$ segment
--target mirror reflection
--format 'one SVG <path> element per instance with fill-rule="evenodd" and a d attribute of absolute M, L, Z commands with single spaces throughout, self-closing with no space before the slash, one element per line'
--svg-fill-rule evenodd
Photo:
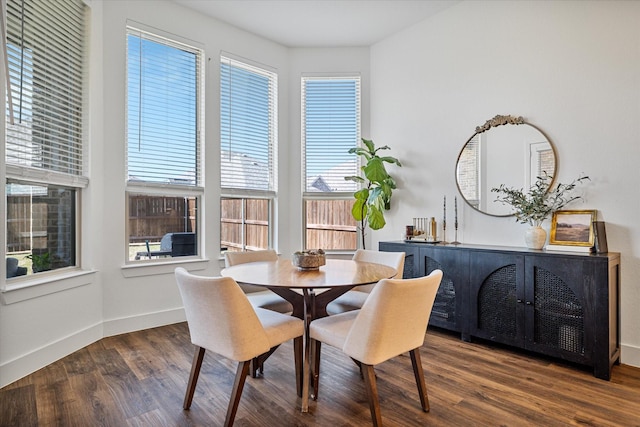
<path fill-rule="evenodd" d="M 504 116 L 496 116 L 482 126 L 478 126 L 475 132 L 464 145 L 458 157 L 456 165 L 456 181 L 460 194 L 469 205 L 480 212 L 494 216 L 507 216 L 512 215 L 510 206 L 495 202 L 496 194 L 490 190 L 504 184 L 509 187 L 528 189 L 535 183 L 537 177 L 546 173 L 555 177 L 556 171 L 556 153 L 552 143 L 540 129 L 525 121 L 522 117 Z"/>

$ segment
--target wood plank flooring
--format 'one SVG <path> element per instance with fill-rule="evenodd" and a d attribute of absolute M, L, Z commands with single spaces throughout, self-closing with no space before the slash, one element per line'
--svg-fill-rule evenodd
<path fill-rule="evenodd" d="M 640 369 L 623 365 L 615 366 L 611 381 L 598 380 L 587 370 L 485 343 L 464 343 L 458 336 L 430 328 L 421 352 L 431 406 L 430 413 L 422 413 L 408 354 L 400 356 L 376 367 L 384 426 L 640 426 Z M 182 403 L 193 353 L 186 322 L 102 339 L 0 390 L 0 426 L 217 426 L 223 423 L 236 365 L 211 353 L 206 354 L 191 411 L 182 411 Z M 366 426 L 371 424 L 364 384 L 354 363 L 340 352 L 323 345 L 319 399 L 311 402 L 309 414 L 300 413 L 300 399 L 296 396 L 292 344 L 288 343 L 280 347 L 265 365 L 264 377 L 254 379 L 248 377 L 236 419 L 235 426 Z"/>

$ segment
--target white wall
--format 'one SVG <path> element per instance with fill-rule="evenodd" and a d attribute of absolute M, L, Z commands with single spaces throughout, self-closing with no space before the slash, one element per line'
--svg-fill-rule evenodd
<path fill-rule="evenodd" d="M 393 171 L 399 180 L 387 226 L 373 235 L 376 241 L 397 240 L 412 217 L 435 216 L 441 221 L 443 195 L 449 200 L 448 239 L 453 240 L 451 201 L 456 193 L 454 168 L 459 151 L 478 125 L 498 114 L 520 115 L 543 130 L 556 146 L 558 152 L 559 182 L 567 183 L 585 172 L 592 180 L 585 188 L 586 201 L 569 207 L 598 210 L 599 219 L 606 221 L 609 249 L 622 253 L 621 326 L 622 362 L 640 367 L 640 287 L 640 226 L 638 222 L 637 182 L 639 178 L 640 136 L 640 2 L 610 2 L 466 1 L 371 47 L 371 132 L 376 141 L 390 145 L 404 166 Z M 469 243 L 524 246 L 524 226 L 509 218 L 499 218 L 482 215 L 461 203 L 458 195 L 461 229 L 459 240 Z"/>

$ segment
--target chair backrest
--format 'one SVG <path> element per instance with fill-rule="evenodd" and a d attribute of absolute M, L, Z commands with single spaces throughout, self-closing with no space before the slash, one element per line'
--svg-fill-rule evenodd
<path fill-rule="evenodd" d="M 397 273 L 393 278 L 402 278 L 403 274 L 405 258 L 405 252 L 391 252 L 357 249 L 353 256 L 353 260 L 380 264 L 392 267 L 396 269 Z M 354 290 L 365 292 L 370 292 L 374 288 L 375 284 L 366 285 L 355 287 Z"/>
<path fill-rule="evenodd" d="M 225 266 L 228 267 L 244 263 L 266 261 L 278 261 L 278 255 L 274 249 L 264 250 L 240 252 L 225 252 Z M 263 291 L 266 289 L 256 286 L 244 284 L 240 284 L 240 286 L 245 293 L 250 293 Z"/>
<path fill-rule="evenodd" d="M 344 344 L 343 351 L 349 356 L 366 364 L 375 365 L 403 353 L 420 347 L 423 343 L 431 311 L 442 276 L 442 270 L 435 270 L 427 276 L 410 279 L 382 279 L 375 287 L 367 299 L 354 321 Z"/>
<path fill-rule="evenodd" d="M 266 333 L 258 317 L 247 298 L 233 278 L 223 277 L 201 277 L 190 274 L 183 268 L 177 268 L 174 272 L 183 302 L 190 333 L 192 343 L 212 351 L 230 359 L 238 361 L 246 361 L 268 351 L 270 347 Z"/>
<path fill-rule="evenodd" d="M 251 251 L 239 252 L 225 252 L 225 266 L 228 267 L 240 264 L 252 262 L 269 261 L 278 261 L 278 256 L 275 250 L 271 249 L 266 250 Z"/>

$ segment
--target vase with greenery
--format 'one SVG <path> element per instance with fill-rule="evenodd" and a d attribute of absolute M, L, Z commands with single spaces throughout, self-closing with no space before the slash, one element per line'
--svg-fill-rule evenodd
<path fill-rule="evenodd" d="M 590 179 L 588 176 L 581 176 L 567 184 L 558 183 L 554 188 L 550 187 L 554 177 L 545 173 L 543 176 L 539 176 L 533 186 L 526 192 L 522 189 L 508 187 L 503 184 L 496 188 L 491 188 L 492 192 L 498 193 L 495 201 L 512 207 L 517 222 L 530 225 L 531 227 L 526 236 L 527 246 L 536 249 L 542 249 L 546 240 L 546 231 L 540 227 L 542 222 L 550 216 L 553 212 L 563 208 L 574 201 L 583 197 L 574 193 L 578 184 Z"/>
<path fill-rule="evenodd" d="M 396 187 L 395 181 L 388 173 L 385 167 L 385 163 L 394 164 L 401 167 L 400 161 L 394 157 L 378 155 L 379 151 L 391 149 L 387 145 L 376 148 L 373 141 L 362 138 L 363 147 L 350 148 L 349 153 L 364 157 L 364 161 L 361 167 L 364 176 L 348 176 L 343 179 L 361 184 L 362 188 L 354 193 L 355 201 L 351 212 L 354 219 L 360 223 L 358 227 L 361 231 L 362 241 L 362 248 L 365 248 L 365 230 L 367 226 L 373 230 L 382 229 L 386 223 L 383 212 L 390 209 L 390 203 L 392 192 Z"/>

